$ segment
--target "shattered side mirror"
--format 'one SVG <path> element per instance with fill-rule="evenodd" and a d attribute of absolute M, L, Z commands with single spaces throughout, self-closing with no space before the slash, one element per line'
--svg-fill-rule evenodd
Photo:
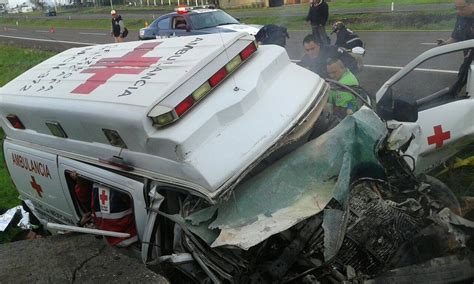
<path fill-rule="evenodd" d="M 386 120 L 394 120 L 406 122 L 416 122 L 418 119 L 418 107 L 415 99 L 411 97 L 403 96 L 398 97 L 394 98 L 392 93 L 392 89 L 390 87 L 386 93 L 376 105 L 376 112 L 382 119 Z"/>

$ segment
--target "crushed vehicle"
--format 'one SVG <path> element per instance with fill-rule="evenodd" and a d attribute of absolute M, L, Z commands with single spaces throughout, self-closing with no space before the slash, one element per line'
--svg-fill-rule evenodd
<path fill-rule="evenodd" d="M 284 49 L 273 45 L 257 46 L 253 37 L 245 33 L 227 33 L 214 35 L 182 37 L 142 42 L 131 42 L 70 49 L 43 62 L 0 88 L 0 109 L 2 127 L 6 134 L 3 149 L 8 170 L 22 198 L 30 201 L 31 209 L 47 228 L 72 230 L 86 213 L 73 183 L 72 176 L 98 185 L 98 213 L 111 213 L 113 192 L 128 196 L 137 237 L 130 249 L 137 251 L 146 265 L 158 265 L 171 280 L 198 282 L 300 282 L 387 281 L 408 275 L 404 268 L 425 269 L 429 262 L 430 277 L 460 281 L 473 278 L 472 245 L 473 222 L 463 218 L 459 202 L 448 187 L 425 172 L 474 140 L 472 128 L 465 130 L 472 120 L 471 62 L 463 65 L 452 87 L 419 99 L 417 103 L 397 94 L 396 84 L 428 59 L 474 47 L 474 40 L 443 46 L 424 53 L 389 80 L 376 95 L 376 108 L 365 106 L 330 129 L 326 107 L 329 89 L 348 87 L 331 85 L 315 74 L 292 63 Z M 119 231 L 103 229 L 89 232 L 112 236 Z M 467 87 L 461 90 L 458 85 L 467 80 Z"/>

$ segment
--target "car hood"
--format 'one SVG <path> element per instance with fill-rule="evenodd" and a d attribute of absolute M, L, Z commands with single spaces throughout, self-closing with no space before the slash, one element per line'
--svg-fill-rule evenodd
<path fill-rule="evenodd" d="M 382 169 L 376 154 L 378 143 L 388 134 L 385 125 L 373 111 L 367 108 L 363 108 L 351 116 L 348 116 L 335 128 L 287 155 L 264 171 L 236 187 L 232 197 L 228 200 L 189 215 L 186 219 L 186 226 L 213 247 L 234 246 L 247 249 L 284 230 L 324 210 L 325 239 L 337 241 L 344 223 L 342 217 L 347 206 L 351 179 L 357 171 L 363 168 Z M 327 260 L 334 255 L 339 245 L 337 242 L 328 241 L 326 254 Z M 327 209 L 326 206 L 332 199 L 341 205 L 341 209 Z"/>
<path fill-rule="evenodd" d="M 256 34 L 263 26 L 259 25 L 255 25 L 237 24 L 230 24 L 226 25 L 218 26 L 215 28 L 241 32 L 246 32 L 250 34 L 255 36 Z"/>

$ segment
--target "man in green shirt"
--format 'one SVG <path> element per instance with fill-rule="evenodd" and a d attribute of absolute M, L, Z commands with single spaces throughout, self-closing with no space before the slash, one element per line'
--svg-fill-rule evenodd
<path fill-rule="evenodd" d="M 357 98 L 353 95 L 351 93 L 339 90 L 331 90 L 329 94 L 329 98 L 328 102 L 330 109 L 334 114 L 340 118 L 344 118 L 346 115 L 350 115 L 354 112 L 358 110 L 359 104 Z M 334 80 L 338 81 L 343 84 L 347 86 L 358 86 L 359 84 L 357 79 L 349 69 L 345 67 L 343 63 L 338 59 L 329 59 L 327 63 L 327 72 L 329 77 Z"/>

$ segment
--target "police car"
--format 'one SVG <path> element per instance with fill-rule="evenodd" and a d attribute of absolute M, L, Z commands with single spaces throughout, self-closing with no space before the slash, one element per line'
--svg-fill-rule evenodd
<path fill-rule="evenodd" d="M 222 10 L 203 7 L 178 7 L 175 12 L 164 15 L 152 22 L 148 27 L 140 29 L 139 34 L 139 39 L 142 40 L 180 36 L 184 36 L 206 34 L 232 32 L 246 32 L 251 35 L 255 35 L 259 31 L 262 26 L 258 25 L 250 25 L 242 24 L 236 19 Z"/>
<path fill-rule="evenodd" d="M 332 262 L 306 262 L 314 268 L 337 263 L 354 266 L 371 262 L 375 258 L 360 253 L 368 250 L 366 245 L 377 244 L 403 231 L 378 236 L 369 242 L 348 245 L 352 238 L 345 238 L 349 194 L 357 177 L 386 185 L 393 180 L 382 180 L 380 173 L 400 173 L 411 178 L 397 180 L 412 184 L 403 194 L 418 194 L 431 187 L 413 176 L 413 168 L 421 173 L 434 164 L 442 162 L 461 148 L 474 140 L 472 126 L 465 132 L 464 118 L 473 116 L 472 84 L 468 85 L 465 98 L 439 101 L 440 92 L 433 93 L 420 103 L 425 108 L 419 111 L 414 104 L 394 97 L 396 82 L 429 58 L 474 46 L 474 41 L 444 46 L 422 55 L 385 84 L 377 94 L 378 114 L 367 107 L 346 118 L 332 130 L 311 141 L 314 132 L 327 117 L 325 111 L 330 85 L 315 74 L 292 63 L 284 49 L 276 45 L 258 46 L 248 33 L 223 33 L 92 46 L 70 49 L 39 64 L 5 85 L 0 91 L 1 125 L 6 134 L 3 147 L 7 168 L 22 198 L 48 229 L 85 231 L 76 226 L 86 215 L 72 176 L 94 185 L 93 207 L 114 229 L 90 229 L 86 232 L 116 237 L 130 237 L 145 263 L 170 263 L 192 280 L 209 279 L 213 281 L 247 279 L 254 274 L 256 279 L 276 270 L 273 279 L 283 277 L 291 266 L 303 263 L 308 255 L 295 250 L 300 247 L 300 238 L 311 236 L 303 230 L 315 229 L 312 250 L 317 258 L 324 254 Z M 431 214 L 425 218 L 438 218 L 439 208 L 431 208 L 432 204 L 445 204 L 439 200 L 422 204 L 428 208 L 415 213 Z M 134 230 L 125 231 L 112 220 L 133 217 Z M 393 218 L 401 215 L 384 212 L 373 215 Z M 398 250 L 400 244 L 397 239 L 385 247 Z M 119 206 L 113 199 L 117 196 L 127 196 Z M 271 269 L 284 263 L 287 270 Z M 322 240 L 346 240 L 325 244 Z M 259 266 L 269 264 L 262 275 Z M 466 73 L 471 79 L 471 69 L 468 63 Z M 380 187 L 376 199 L 387 189 Z M 339 266 L 334 268 L 340 275 L 344 274 Z M 419 197 L 403 197 L 410 202 Z M 450 110 L 450 117 L 442 116 Z M 382 207 L 388 204 L 380 199 Z M 298 270 L 307 271 L 307 265 Z"/>

